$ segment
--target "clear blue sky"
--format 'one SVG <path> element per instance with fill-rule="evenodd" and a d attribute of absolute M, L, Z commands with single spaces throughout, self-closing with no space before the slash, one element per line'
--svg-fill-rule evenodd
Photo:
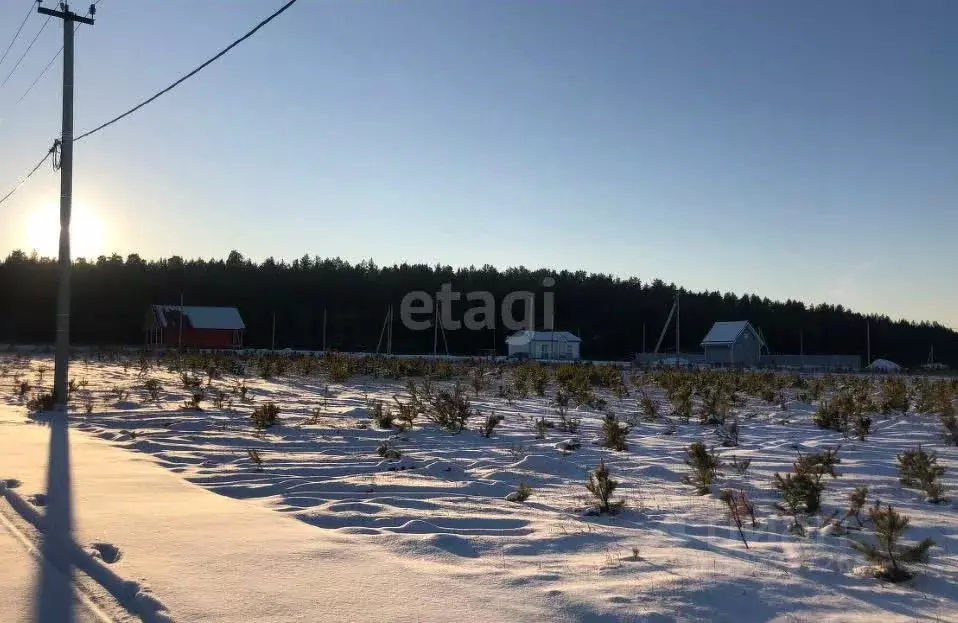
<path fill-rule="evenodd" d="M 214 66 L 133 117 L 77 145 L 75 197 L 104 227 L 100 252 L 221 257 L 234 248 L 255 259 L 319 255 L 361 260 L 565 268 L 662 279 L 689 287 L 840 304 L 859 310 L 958 325 L 958 209 L 958 3 L 954 0 L 549 1 L 495 0 L 301 0 L 292 9 Z M 203 60 L 280 5 L 282 0 L 102 0 L 95 27 L 82 27 L 77 37 L 76 129 L 87 129 L 135 103 Z M 19 106 L 13 104 L 56 50 L 62 34 L 50 25 L 0 96 L 0 185 L 4 190 L 42 154 L 59 128 L 59 63 Z M 34 212 L 58 201 L 57 177 L 47 167 L 0 209 L 0 253 L 37 244 Z M 0 44 L 6 46 L 30 0 L 0 2 Z M 2 80 L 27 41 L 21 40 L 0 69 Z M 37 15 L 24 30 L 31 37 L 41 23 Z"/>

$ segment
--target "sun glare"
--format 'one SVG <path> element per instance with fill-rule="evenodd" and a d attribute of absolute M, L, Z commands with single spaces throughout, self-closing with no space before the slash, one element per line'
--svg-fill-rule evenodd
<path fill-rule="evenodd" d="M 71 255 L 74 259 L 81 257 L 92 259 L 103 253 L 104 231 L 101 222 L 94 213 L 82 204 L 74 203 L 71 221 Z M 30 215 L 27 225 L 27 240 L 30 250 L 35 250 L 39 255 L 56 258 L 58 254 L 59 242 L 59 205 L 49 205 L 35 211 Z"/>

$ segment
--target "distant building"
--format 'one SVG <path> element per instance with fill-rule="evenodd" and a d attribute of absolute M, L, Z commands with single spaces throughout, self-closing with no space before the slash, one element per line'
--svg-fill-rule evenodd
<path fill-rule="evenodd" d="M 898 364 L 890 360 L 879 358 L 870 363 L 867 367 L 868 371 L 878 372 L 893 373 L 902 371 L 902 367 Z"/>
<path fill-rule="evenodd" d="M 705 356 L 705 362 L 711 364 L 756 366 L 761 363 L 762 349 L 767 347 L 764 340 L 748 321 L 734 321 L 730 322 L 715 322 L 701 343 Z"/>
<path fill-rule="evenodd" d="M 167 305 L 153 305 L 148 313 L 144 327 L 147 345 L 171 347 L 183 346 L 189 348 L 239 348 L 243 346 L 243 340 L 246 327 L 236 307 L 210 307 Z"/>
<path fill-rule="evenodd" d="M 525 330 L 516 333 L 506 338 L 509 357 L 523 357 L 531 359 L 547 359 L 578 360 L 580 356 L 580 349 L 581 339 L 567 331 L 542 331 Z"/>

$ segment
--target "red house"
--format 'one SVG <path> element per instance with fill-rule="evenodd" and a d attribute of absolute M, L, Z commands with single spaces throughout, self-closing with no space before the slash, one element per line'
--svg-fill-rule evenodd
<path fill-rule="evenodd" d="M 245 325 L 236 307 L 211 307 L 164 305 L 153 305 L 147 315 L 144 329 L 148 346 L 182 347 L 193 348 L 242 348 Z"/>

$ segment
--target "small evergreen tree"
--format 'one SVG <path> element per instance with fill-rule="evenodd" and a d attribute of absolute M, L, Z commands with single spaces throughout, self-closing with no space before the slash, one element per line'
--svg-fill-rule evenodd
<path fill-rule="evenodd" d="M 654 400 L 649 395 L 646 391 L 642 390 L 639 395 L 639 407 L 643 419 L 650 422 L 658 420 L 658 407 Z"/>
<path fill-rule="evenodd" d="M 512 492 L 506 496 L 506 500 L 512 502 L 521 503 L 527 500 L 531 495 L 533 490 L 529 485 L 524 482 L 520 482 L 515 491 Z"/>
<path fill-rule="evenodd" d="M 605 417 L 602 428 L 603 442 L 605 446 L 618 451 L 626 451 L 628 446 L 626 441 L 630 428 L 627 424 L 622 422 L 613 414 L 609 413 Z"/>
<path fill-rule="evenodd" d="M 699 413 L 700 424 L 724 424 L 729 408 L 727 399 L 723 391 L 719 388 L 709 388 L 704 392 L 700 406 Z"/>
<path fill-rule="evenodd" d="M 844 520 L 854 518 L 857 522 L 859 527 L 862 527 L 864 524 L 861 517 L 861 513 L 866 503 L 869 489 L 866 485 L 855 488 L 849 497 L 849 507 L 846 512 Z"/>
<path fill-rule="evenodd" d="M 394 416 L 390 408 L 384 404 L 381 400 L 375 400 L 372 404 L 372 408 L 371 417 L 376 427 L 382 429 L 391 429 L 393 425 Z"/>
<path fill-rule="evenodd" d="M 255 408 L 251 416 L 251 421 L 255 428 L 260 430 L 264 430 L 278 423 L 278 417 L 280 410 L 273 402 L 268 402 Z"/>
<path fill-rule="evenodd" d="M 740 458 L 736 455 L 732 454 L 731 457 L 731 462 L 730 464 L 735 472 L 740 476 L 744 476 L 750 466 L 752 458 L 748 457 Z"/>
<path fill-rule="evenodd" d="M 440 390 L 430 402 L 430 409 L 426 411 L 426 416 L 444 429 L 458 434 L 464 429 L 471 412 L 471 405 L 469 399 L 464 395 L 460 386 L 456 384 L 452 392 Z M 425 393 L 426 386 L 424 381 L 422 389 Z"/>
<path fill-rule="evenodd" d="M 909 402 L 907 386 L 902 378 L 893 378 L 885 379 L 881 386 L 881 409 L 883 413 L 890 413 L 894 411 L 908 412 Z"/>
<path fill-rule="evenodd" d="M 936 544 L 932 539 L 927 538 L 912 546 L 904 546 L 898 543 L 909 524 L 909 518 L 898 513 L 889 505 L 881 508 L 880 504 L 869 510 L 869 516 L 874 524 L 878 546 L 861 542 L 853 542 L 853 547 L 875 566 L 877 576 L 892 582 L 900 582 L 911 578 L 914 574 L 904 565 L 927 562 L 929 549 Z"/>
<path fill-rule="evenodd" d="M 600 464 L 594 471 L 590 473 L 589 481 L 586 485 L 587 490 L 598 500 L 598 511 L 601 513 L 616 514 L 624 505 L 624 500 L 619 500 L 613 501 L 612 496 L 619 483 L 610 477 L 610 472 L 601 459 Z"/>
<path fill-rule="evenodd" d="M 799 519 L 800 515 L 817 513 L 821 507 L 821 495 L 825 487 L 823 480 L 826 474 L 836 479 L 839 475 L 834 466 L 840 462 L 837 455 L 839 448 L 824 450 L 820 453 L 801 455 L 793 464 L 793 472 L 783 476 L 778 473 L 774 473 L 774 485 L 782 497 L 782 501 L 777 505 L 780 510 L 794 519 L 789 531 L 801 534 L 806 533 Z"/>
<path fill-rule="evenodd" d="M 907 487 L 919 489 L 924 492 L 928 501 L 935 503 L 943 502 L 944 488 L 939 480 L 945 470 L 944 466 L 938 465 L 938 457 L 934 451 L 926 452 L 920 445 L 913 449 L 909 449 L 897 456 L 901 484 Z"/>
<path fill-rule="evenodd" d="M 401 451 L 394 447 L 393 443 L 387 441 L 377 446 L 377 454 L 383 458 L 393 460 L 401 458 Z"/>
<path fill-rule="evenodd" d="M 687 457 L 684 462 L 689 466 L 691 473 L 683 478 L 683 482 L 695 486 L 699 495 L 707 495 L 711 490 L 711 485 L 718 474 L 721 463 L 714 450 L 710 450 L 700 441 L 695 441 L 686 449 Z"/>
<path fill-rule="evenodd" d="M 727 447 L 734 447 L 739 445 L 740 431 L 739 424 L 737 418 L 720 425 L 715 432 L 721 442 L 721 445 Z"/>
<path fill-rule="evenodd" d="M 943 440 L 949 445 L 958 446 L 958 420 L 952 408 L 950 413 L 941 414 L 941 421 L 943 428 Z"/>
<path fill-rule="evenodd" d="M 496 414 L 490 414 L 485 419 L 480 427 L 480 433 L 483 437 L 490 438 L 495 429 L 504 420 L 504 416 Z"/>
<path fill-rule="evenodd" d="M 691 387 L 684 387 L 676 393 L 673 402 L 673 415 L 683 423 L 688 423 L 691 416 L 692 408 Z"/>

